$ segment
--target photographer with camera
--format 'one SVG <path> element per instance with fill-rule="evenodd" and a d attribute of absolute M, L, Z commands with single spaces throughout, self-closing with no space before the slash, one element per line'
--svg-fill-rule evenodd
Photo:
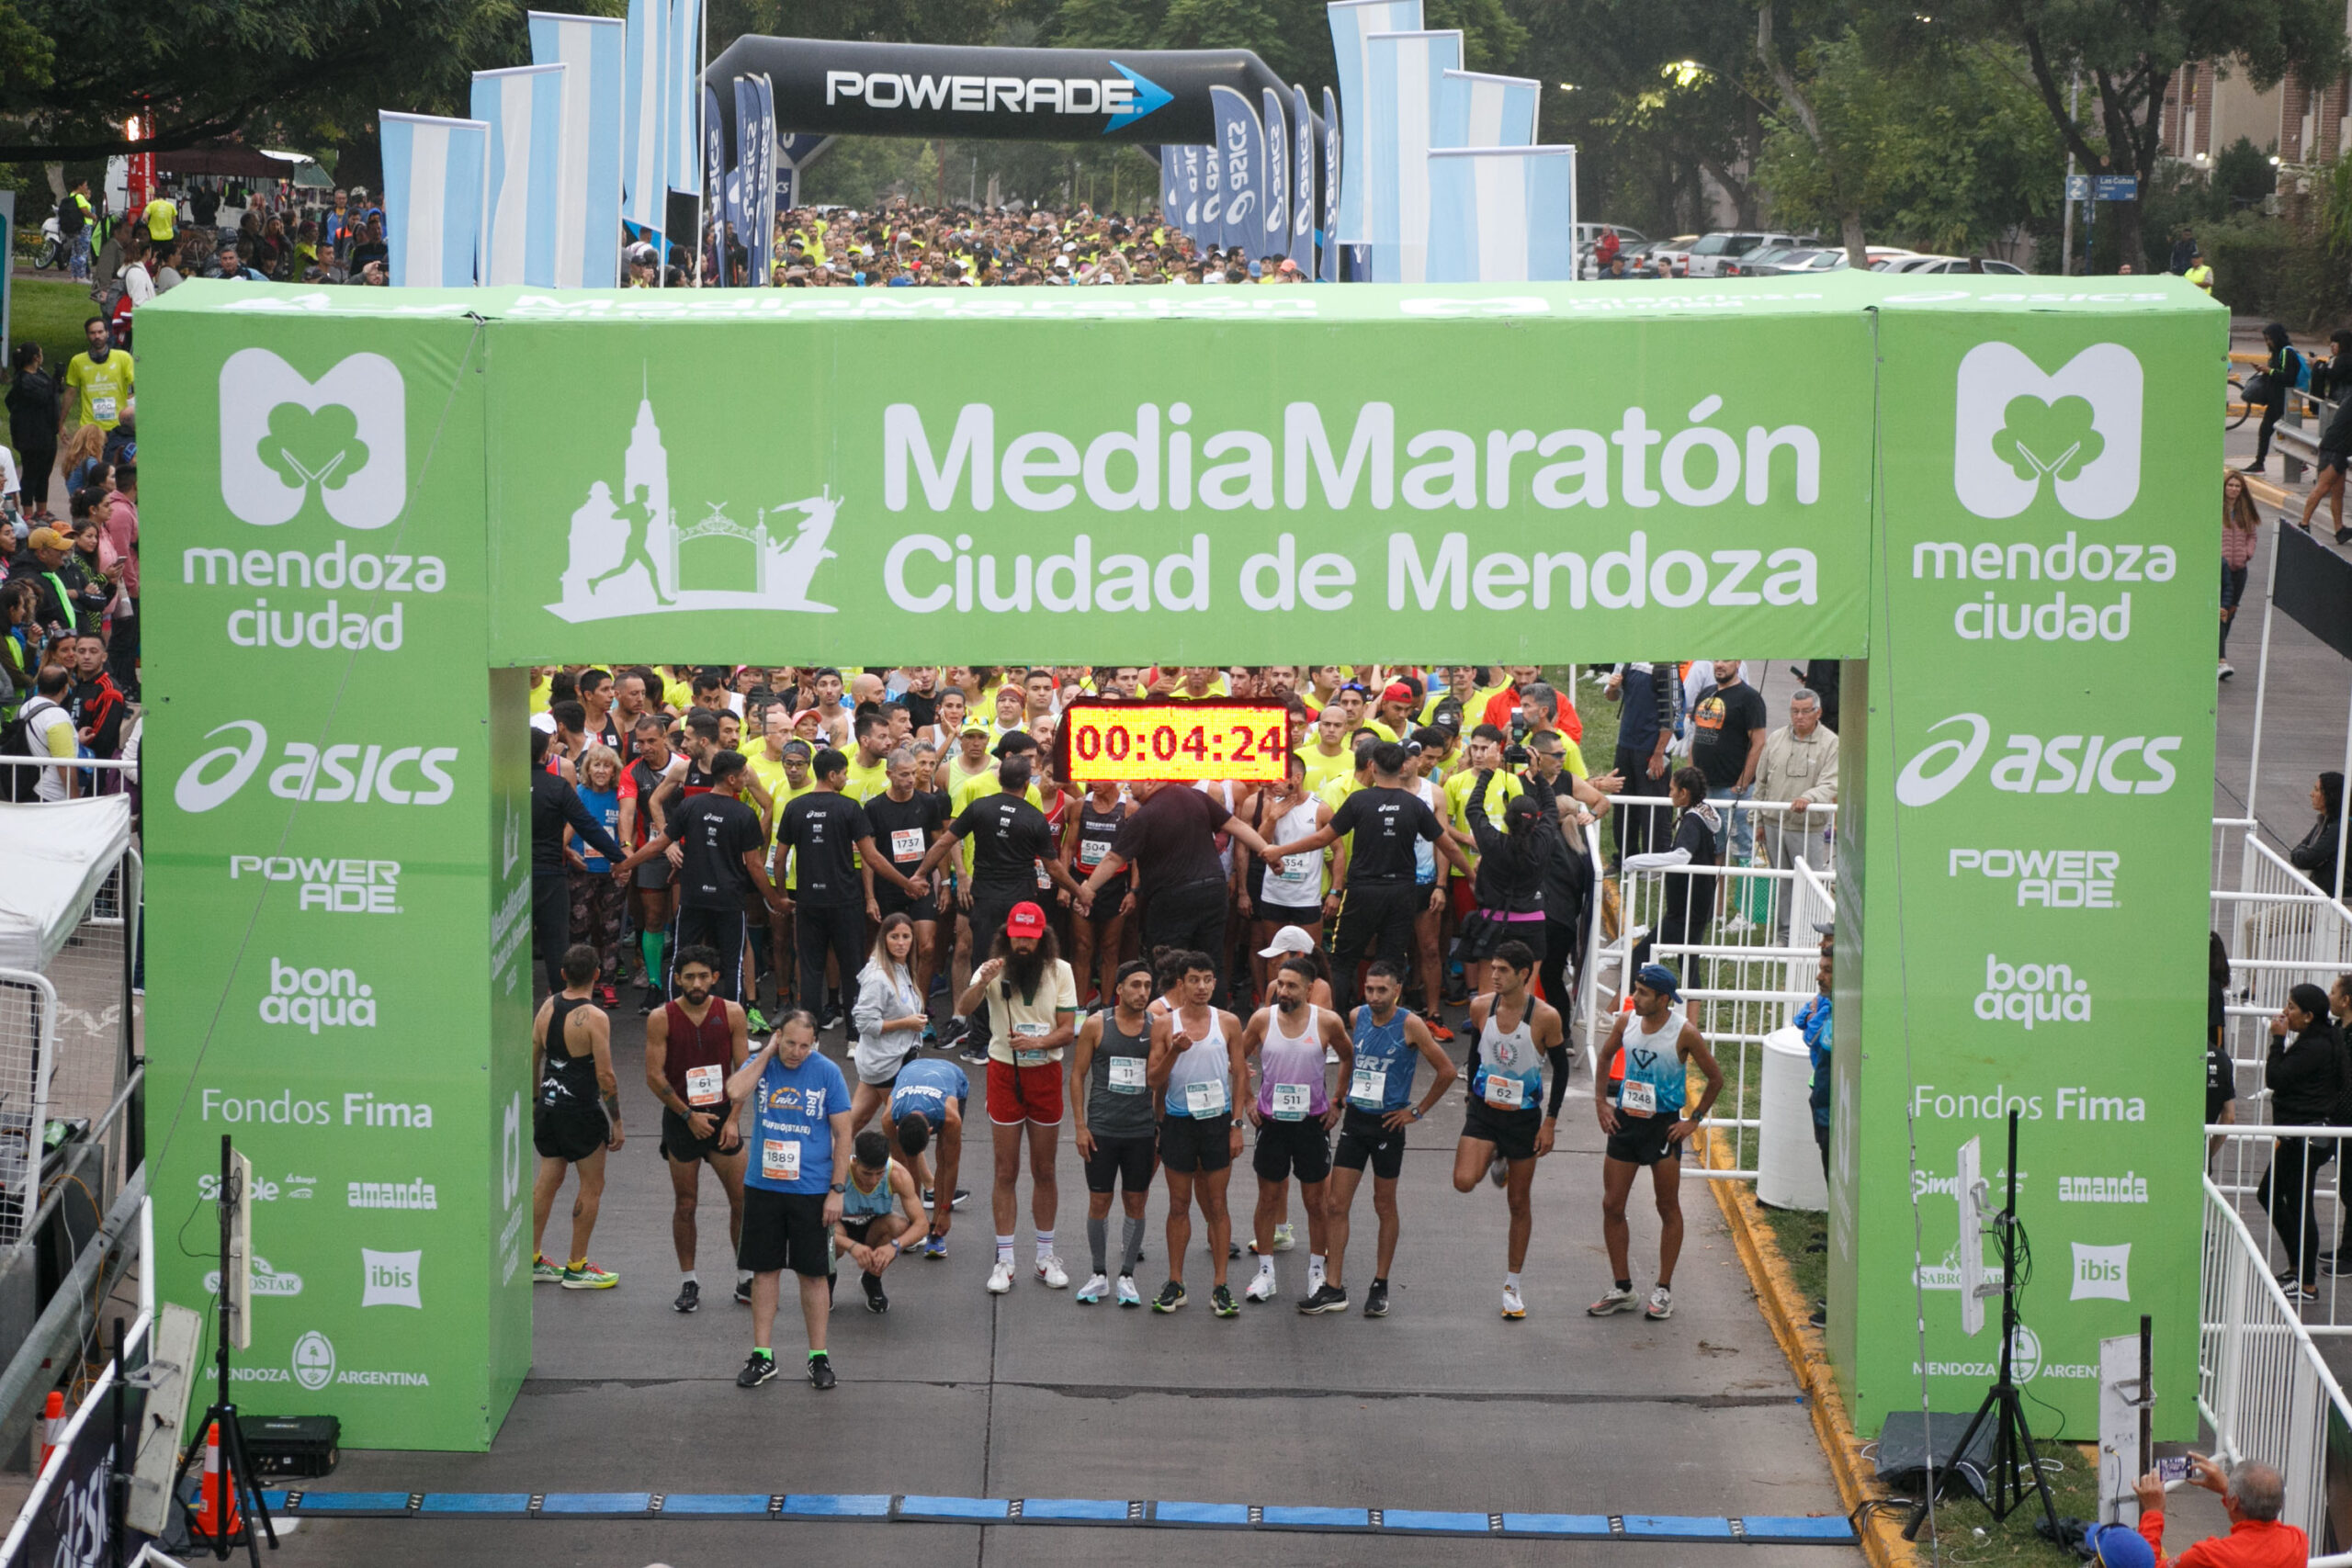
<path fill-rule="evenodd" d="M 2141 1477 L 2133 1488 L 2141 1509 L 2137 1529 L 2148 1550 L 2153 1568 L 2299 1568 L 2310 1559 L 2309 1540 L 2301 1529 L 2278 1522 L 2284 1505 L 2283 1480 L 2277 1469 L 2245 1459 L 2225 1468 L 2211 1457 L 2191 1454 L 2188 1483 L 2219 1494 L 2232 1527 L 2227 1536 L 2200 1540 L 2169 1560 L 2163 1553 L 2165 1481 L 2154 1472 Z M 2102 1542 L 2102 1559 L 2113 1568 L 2127 1568 L 2124 1561 L 2107 1552 Z"/>

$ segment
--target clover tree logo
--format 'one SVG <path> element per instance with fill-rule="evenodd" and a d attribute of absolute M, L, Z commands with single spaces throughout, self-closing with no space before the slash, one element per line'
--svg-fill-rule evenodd
<path fill-rule="evenodd" d="M 2052 375 L 2012 344 L 1984 343 L 1969 351 L 1959 365 L 1955 416 L 1954 487 L 1961 503 L 1977 516 L 1997 519 L 2017 516 L 2036 502 L 2046 480 L 2058 506 L 2074 517 L 2095 521 L 2118 517 L 2135 502 L 2140 479 L 2143 371 L 2135 354 L 2119 344 L 2099 344 L 2082 350 Z"/>
<path fill-rule="evenodd" d="M 376 353 L 354 354 L 337 362 L 313 383 L 269 349 L 246 348 L 228 357 L 220 377 L 220 482 L 223 502 L 231 513 L 251 525 L 273 526 L 292 521 L 315 499 L 330 518 L 346 527 L 363 530 L 385 527 L 398 517 L 405 503 L 405 400 L 402 376 L 393 362 Z"/>

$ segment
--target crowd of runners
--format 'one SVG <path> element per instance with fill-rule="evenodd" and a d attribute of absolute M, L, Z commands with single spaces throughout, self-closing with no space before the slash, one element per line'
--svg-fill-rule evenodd
<path fill-rule="evenodd" d="M 535 1280 L 575 1290 L 617 1283 L 588 1257 L 609 1153 L 627 1136 L 611 1027 L 633 988 L 673 1191 L 679 1313 L 697 1311 L 701 1177 L 707 1165 L 726 1198 L 734 1299 L 752 1309 L 746 1388 L 776 1375 L 774 1323 L 786 1274 L 796 1281 L 814 1386 L 834 1384 L 825 1330 L 837 1280 L 854 1268 L 867 1309 L 885 1313 L 908 1260 L 956 1258 L 967 1124 L 984 1119 L 990 1238 L 985 1290 L 1069 1289 L 1058 1179 L 1066 1124 L 1087 1185 L 1081 1303 L 1178 1312 L 1205 1267 L 1210 1311 L 1227 1319 L 1282 1293 L 1277 1257 L 1296 1247 L 1292 1184 L 1308 1244 L 1298 1313 L 1346 1313 L 1353 1208 L 1368 1167 L 1376 1229 L 1361 1311 L 1385 1317 L 1401 1224 L 1397 1187 L 1408 1139 L 1453 1140 L 1454 1190 L 1500 1189 L 1509 1213 L 1499 1313 L 1521 1319 L 1536 1164 L 1553 1150 L 1572 1074 L 1566 1012 L 1601 877 L 1589 825 L 1624 780 L 1587 769 L 1574 703 L 1532 668 L 1332 666 L 1234 668 L 598 668 L 532 671 L 535 919 L 549 992 L 534 1019 Z M 1678 1160 L 1724 1083 L 1669 966 L 1641 964 L 1586 1092 L 1606 1146 L 1600 1209 L 1613 1278 L 1588 1312 L 1669 1318 L 1681 1233 Z M 1076 784 L 1056 773 L 1063 707 L 1086 696 L 1272 703 L 1288 713 L 1291 755 L 1282 782 Z M 1645 1167 L 1660 1219 L 1658 1266 L 1647 1294 L 1636 1292 L 1625 1209 Z M 1150 1188 L 1167 1185 L 1159 1284 L 1139 1283 Z M 1636 665 L 1610 682 L 1638 739 L 1657 681 Z M 568 1249 L 548 1257 L 547 1225 L 567 1181 L 575 1184 Z M 1461 1125 L 1416 1134 L 1458 1082 L 1468 1091 Z M 1246 1155 L 1256 1188 L 1237 1237 L 1229 1179 Z M 1663 794 L 1666 745 L 1629 759 Z M 1034 1257 L 1018 1256 L 1024 1176 Z"/>

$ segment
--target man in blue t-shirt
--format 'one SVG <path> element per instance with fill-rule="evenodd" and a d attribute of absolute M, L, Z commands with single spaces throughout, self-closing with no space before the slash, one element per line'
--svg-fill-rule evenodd
<path fill-rule="evenodd" d="M 926 1260 L 944 1258 L 952 1210 L 967 1200 L 969 1192 L 957 1188 L 965 1106 L 969 1095 L 969 1081 L 961 1067 L 943 1059 L 910 1061 L 898 1074 L 883 1114 L 883 1131 L 895 1156 L 914 1178 L 927 1205 L 934 1211 L 922 1250 Z M 937 1202 L 924 1152 L 934 1141 L 939 1148 L 935 1193 L 948 1194 L 949 1201 Z"/>
<path fill-rule="evenodd" d="M 1669 662 L 1621 664 L 1608 678 L 1603 695 L 1623 705 L 1612 769 L 1623 779 L 1623 791 L 1628 797 L 1668 796 L 1668 754 L 1673 737 L 1676 695 L 1679 688 L 1679 667 Z M 1655 840 L 1662 841 L 1671 828 L 1670 808 L 1657 807 L 1625 808 L 1617 821 L 1620 857 L 1645 852 Z"/>
<path fill-rule="evenodd" d="M 778 1303 L 781 1272 L 787 1268 L 797 1275 L 808 1346 L 807 1373 L 814 1388 L 830 1389 L 837 1382 L 825 1347 L 831 1299 L 831 1233 L 842 1212 L 852 1154 L 849 1087 L 838 1066 L 817 1052 L 815 1020 L 806 1010 L 789 1010 L 765 1044 L 729 1078 L 729 1098 L 748 1102 L 739 1122 L 749 1132 L 750 1152 L 738 1266 L 752 1271 L 753 1349 L 737 1379 L 738 1387 L 756 1387 L 777 1374 L 769 1341 Z"/>

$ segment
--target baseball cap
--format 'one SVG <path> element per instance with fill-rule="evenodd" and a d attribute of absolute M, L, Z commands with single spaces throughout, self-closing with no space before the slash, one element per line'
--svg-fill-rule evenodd
<path fill-rule="evenodd" d="M 1835 937 L 1835 920 L 1819 920 L 1813 922 L 1812 928 L 1818 935 L 1826 937 Z"/>
<path fill-rule="evenodd" d="M 968 716 L 958 734 L 980 733 L 984 735 L 994 733 L 994 727 L 989 720 L 977 716 Z"/>
<path fill-rule="evenodd" d="M 1388 701 L 1409 702 L 1413 695 L 1412 688 L 1401 682 L 1395 682 L 1388 684 L 1382 693 L 1382 700 Z"/>
<path fill-rule="evenodd" d="M 1041 908 L 1034 902 L 1024 901 L 1014 906 L 1009 913 L 1005 929 L 1008 935 L 1013 937 L 1042 937 L 1048 931 L 1046 917 Z"/>
<path fill-rule="evenodd" d="M 71 540 L 59 530 L 50 527 L 42 527 L 32 530 L 28 538 L 28 547 L 38 549 L 44 548 L 66 549 L 71 547 Z"/>
<path fill-rule="evenodd" d="M 2155 1560 L 2153 1549 L 2135 1528 L 2120 1523 L 2092 1527 L 2086 1533 L 2086 1542 L 2093 1551 L 2093 1561 L 2109 1568 L 2154 1568 Z"/>
<path fill-rule="evenodd" d="M 1635 982 L 1671 1000 L 1679 996 L 1679 978 L 1671 969 L 1663 964 L 1652 963 L 1642 966 L 1636 974 Z"/>
<path fill-rule="evenodd" d="M 1267 947 L 1259 951 L 1258 957 L 1272 959 L 1292 954 L 1306 955 L 1314 951 L 1314 942 L 1301 926 L 1285 925 L 1277 931 Z"/>

